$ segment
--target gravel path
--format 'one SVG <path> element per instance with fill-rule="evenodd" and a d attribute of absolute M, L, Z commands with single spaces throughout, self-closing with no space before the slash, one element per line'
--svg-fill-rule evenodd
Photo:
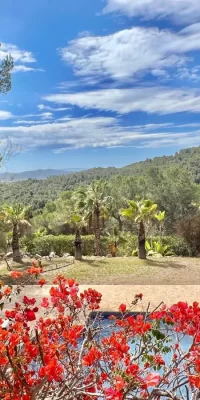
<path fill-rule="evenodd" d="M 171 305 L 179 301 L 186 301 L 191 304 L 195 301 L 200 302 L 200 285 L 172 285 L 174 286 L 166 285 L 155 286 L 153 285 L 114 285 L 80 285 L 80 292 L 90 287 L 94 288 L 102 294 L 101 311 L 109 311 L 113 312 L 118 310 L 119 304 L 124 303 L 130 305 L 136 294 L 143 293 L 143 300 L 134 311 L 144 311 L 150 301 L 152 309 L 156 308 L 163 300 L 167 305 Z M 51 286 L 46 284 L 42 289 L 34 284 L 33 286 L 25 287 L 22 295 L 17 297 L 17 301 L 19 301 L 21 296 L 27 295 L 27 296 L 36 298 L 38 305 L 43 297 L 48 297 L 49 290 Z M 7 303 L 4 308 L 9 310 L 16 299 L 14 297 L 11 303 Z"/>

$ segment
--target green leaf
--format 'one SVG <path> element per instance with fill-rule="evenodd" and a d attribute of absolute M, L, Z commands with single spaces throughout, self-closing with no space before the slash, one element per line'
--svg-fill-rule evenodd
<path fill-rule="evenodd" d="M 133 258 L 134 257 L 138 256 L 138 250 L 133 250 L 132 253 Z"/>
<path fill-rule="evenodd" d="M 71 219 L 73 221 L 71 222 L 77 223 L 81 222 L 81 218 L 82 219 L 80 215 L 73 215 Z"/>
<path fill-rule="evenodd" d="M 163 333 L 158 330 L 154 329 L 156 330 L 152 330 L 152 335 L 158 340 L 162 340 L 166 337 Z"/>

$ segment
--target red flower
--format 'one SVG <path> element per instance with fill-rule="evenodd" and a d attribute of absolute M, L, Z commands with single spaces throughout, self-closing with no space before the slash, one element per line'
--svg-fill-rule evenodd
<path fill-rule="evenodd" d="M 5 366 L 6 365 L 8 361 L 7 357 L 0 356 L 0 366 Z"/>
<path fill-rule="evenodd" d="M 12 291 L 13 290 L 9 287 L 7 287 L 4 291 L 4 295 L 7 296 L 9 296 Z"/>
<path fill-rule="evenodd" d="M 143 296 L 143 294 L 141 292 L 140 294 L 136 294 L 135 297 L 140 300 L 142 300 Z"/>
<path fill-rule="evenodd" d="M 48 308 L 49 306 L 49 302 L 48 298 L 43 298 L 41 303 L 40 306 L 44 308 Z"/>
<path fill-rule="evenodd" d="M 23 275 L 23 273 L 19 271 L 12 271 L 10 274 L 12 278 L 17 279 L 21 278 Z"/>
<path fill-rule="evenodd" d="M 37 276 L 41 273 L 43 272 L 43 268 L 36 268 L 34 264 L 33 264 L 30 269 L 26 270 L 27 273 L 31 275 L 35 275 Z"/>
<path fill-rule="evenodd" d="M 88 354 L 84 356 L 82 360 L 82 364 L 86 366 L 90 366 L 94 364 L 95 362 L 100 360 L 102 356 L 102 355 L 101 351 L 93 347 L 88 353 Z"/>
<path fill-rule="evenodd" d="M 126 305 L 125 304 L 121 304 L 119 307 L 119 311 L 122 313 L 125 313 L 126 311 Z"/>
<path fill-rule="evenodd" d="M 42 286 L 41 287 L 46 284 L 46 280 L 45 279 L 41 279 L 38 281 L 38 285 Z"/>
<path fill-rule="evenodd" d="M 31 298 L 33 299 L 26 297 L 28 296 L 24 296 L 23 299 L 23 303 L 26 305 L 34 305 L 36 303 L 36 299 L 35 298 Z"/>
<path fill-rule="evenodd" d="M 155 386 L 160 382 L 161 378 L 159 374 L 155 373 L 150 373 L 146 376 L 145 380 L 148 388 L 149 387 L 153 387 Z"/>
<path fill-rule="evenodd" d="M 24 312 L 25 316 L 27 321 L 32 321 L 36 320 L 35 312 L 34 311 L 29 309 L 25 309 Z"/>

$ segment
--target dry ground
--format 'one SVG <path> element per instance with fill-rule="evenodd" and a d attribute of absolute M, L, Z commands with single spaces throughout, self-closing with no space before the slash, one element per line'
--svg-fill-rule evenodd
<path fill-rule="evenodd" d="M 144 261 L 131 257 L 107 258 L 91 258 L 87 257 L 81 262 L 77 262 L 70 264 L 67 260 L 57 259 L 49 263 L 45 261 L 45 264 L 43 277 L 50 283 L 55 276 L 59 274 L 75 278 L 80 284 L 97 285 L 200 285 L 200 258 L 184 258 L 180 257 L 160 258 L 152 258 Z M 0 279 L 3 279 L 5 283 L 12 283 L 4 262 L 0 262 Z M 12 270 L 26 270 L 30 262 L 26 261 L 23 265 L 11 264 Z"/>

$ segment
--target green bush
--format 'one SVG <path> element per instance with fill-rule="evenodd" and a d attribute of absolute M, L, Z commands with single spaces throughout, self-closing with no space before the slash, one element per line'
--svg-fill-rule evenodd
<path fill-rule="evenodd" d="M 51 235 L 45 235 L 47 236 L 35 237 L 31 236 L 27 237 L 23 237 L 21 240 L 21 245 L 24 250 L 33 254 L 39 254 L 42 256 L 47 256 L 52 251 L 53 251 L 60 256 L 64 253 L 68 253 L 74 256 L 74 248 L 73 243 L 74 239 L 74 235 L 61 235 L 57 236 Z M 178 256 L 190 256 L 190 251 L 189 246 L 186 241 L 182 238 L 178 236 L 166 236 L 162 238 L 162 240 L 158 237 L 154 237 L 152 241 L 160 241 L 164 245 L 169 246 L 169 250 Z M 131 256 L 133 251 L 138 248 L 138 241 L 137 236 L 132 234 L 128 232 L 124 232 L 122 236 L 124 240 L 121 244 L 119 241 L 117 256 Z M 94 255 L 94 235 L 88 235 L 82 237 L 83 241 L 83 255 L 86 256 Z M 111 241 L 111 237 L 102 237 L 102 255 L 107 255 L 109 252 L 109 244 Z"/>
<path fill-rule="evenodd" d="M 175 255 L 180 256 L 186 256 L 184 257 L 190 256 L 190 248 L 187 242 L 181 237 L 177 235 L 173 235 L 175 236 L 164 236 L 161 241 L 163 245 L 165 245 L 169 246 L 169 250 L 173 252 Z M 156 238 L 153 240 L 157 239 L 159 242 L 159 238 Z"/>
<path fill-rule="evenodd" d="M 123 232 L 122 236 L 124 240 L 124 242 L 119 244 L 117 254 L 119 256 L 131 256 L 134 249 L 136 249 L 138 246 L 138 242 L 137 235 L 135 235 L 129 232 Z"/>
<path fill-rule="evenodd" d="M 21 241 L 21 245 L 24 249 L 24 250 L 33 254 L 38 254 L 42 256 L 46 256 L 50 254 L 51 251 L 55 252 L 56 254 L 60 256 L 64 253 L 68 253 L 74 256 L 74 249 L 73 242 L 75 238 L 74 235 L 61 235 L 57 236 L 51 235 L 40 237 L 32 237 L 34 236 L 23 238 Z M 83 255 L 94 255 L 94 235 L 82 236 L 83 242 Z M 104 255 L 108 253 L 108 242 L 107 238 L 102 238 L 102 250 Z"/>
<path fill-rule="evenodd" d="M 6 252 L 7 248 L 7 244 L 6 235 L 4 233 L 0 233 L 0 252 Z"/>

